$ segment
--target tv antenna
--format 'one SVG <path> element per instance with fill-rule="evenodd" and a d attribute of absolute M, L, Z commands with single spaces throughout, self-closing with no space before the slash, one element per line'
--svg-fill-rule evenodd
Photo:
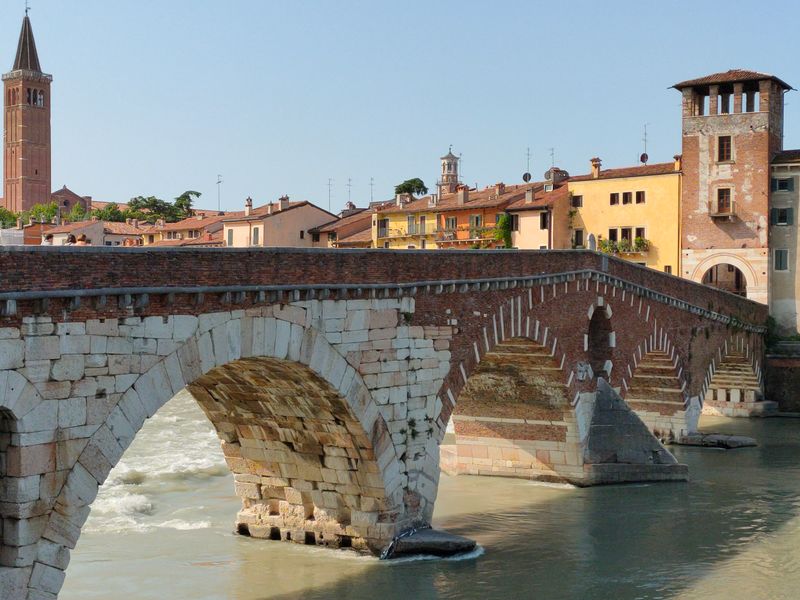
<path fill-rule="evenodd" d="M 551 159 L 551 168 L 556 166 L 555 165 L 555 149 L 556 148 L 553 147 L 549 148 L 549 152 Z"/>
<path fill-rule="evenodd" d="M 526 152 L 526 170 L 522 177 L 524 182 L 527 183 L 531 180 L 530 167 L 530 162 L 531 156 L 530 147 L 527 147 Z"/>
<path fill-rule="evenodd" d="M 642 164 L 646 164 L 649 158 L 647 151 L 647 123 L 645 123 L 643 127 L 643 139 L 642 137 L 643 145 L 643 153 L 641 154 L 639 159 Z"/>
<path fill-rule="evenodd" d="M 333 180 L 332 178 L 328 178 L 328 210 L 330 213 L 331 207 L 331 201 Z"/>
<path fill-rule="evenodd" d="M 351 200 L 351 196 L 352 182 L 351 178 L 348 177 L 347 183 L 346 186 L 348 190 L 348 202 L 352 201 Z"/>
<path fill-rule="evenodd" d="M 25 0 L 25 15 L 27 16 L 29 12 L 30 9 L 29 2 L 28 0 Z"/>
<path fill-rule="evenodd" d="M 370 177 L 370 184 L 369 182 L 370 190 L 370 202 L 371 204 L 374 200 L 373 196 L 374 186 L 374 177 Z"/>
<path fill-rule="evenodd" d="M 221 175 L 218 174 L 217 179 L 216 186 L 217 184 L 218 206 L 218 212 L 221 212 L 221 184 L 223 183 L 223 179 Z"/>

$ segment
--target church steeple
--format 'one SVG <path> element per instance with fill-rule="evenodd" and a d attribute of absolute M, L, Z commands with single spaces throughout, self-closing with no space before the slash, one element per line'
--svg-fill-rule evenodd
<path fill-rule="evenodd" d="M 31 24 L 27 11 L 22 24 L 13 71 L 24 70 L 41 73 L 41 69 Z"/>

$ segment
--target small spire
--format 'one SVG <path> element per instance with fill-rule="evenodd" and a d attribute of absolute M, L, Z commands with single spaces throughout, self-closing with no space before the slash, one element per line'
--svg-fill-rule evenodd
<path fill-rule="evenodd" d="M 13 68 L 14 71 L 19 70 L 26 70 L 41 73 L 41 69 L 30 20 L 27 13 L 29 9 L 26 2 L 26 13 L 24 17 L 20 34 L 17 52 Z"/>

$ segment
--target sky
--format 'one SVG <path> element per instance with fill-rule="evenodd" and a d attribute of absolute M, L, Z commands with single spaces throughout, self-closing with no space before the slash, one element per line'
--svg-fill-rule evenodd
<path fill-rule="evenodd" d="M 438 1 L 106 0 L 30 0 L 30 15 L 43 71 L 54 75 L 52 91 L 53 189 L 65 185 L 96 200 L 121 202 L 140 195 L 172 199 L 187 189 L 202 192 L 198 207 L 216 208 L 219 190 L 222 210 L 240 210 L 249 195 L 257 206 L 286 194 L 328 208 L 329 178 L 333 213 L 350 199 L 358 205 L 392 197 L 394 184 L 418 176 L 432 188 L 439 173 L 439 159 L 450 147 L 462 157 L 462 179 L 469 184 L 519 183 L 527 167 L 526 151 L 530 148 L 530 170 L 536 180 L 554 163 L 574 175 L 589 172 L 589 158 L 599 156 L 607 168 L 637 164 L 645 123 L 650 162 L 669 161 L 680 149 L 680 96 L 671 84 L 735 67 L 771 73 L 800 88 L 796 25 L 800 20 L 800 2 L 779 2 L 643 1 Z M 24 10 L 24 0 L 0 1 L 0 68 L 11 69 Z M 784 148 L 800 148 L 800 91 L 787 94 Z"/>

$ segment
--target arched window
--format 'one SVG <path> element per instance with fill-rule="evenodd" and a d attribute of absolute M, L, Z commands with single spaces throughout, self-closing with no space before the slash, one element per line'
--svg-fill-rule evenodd
<path fill-rule="evenodd" d="M 33 102 L 32 97 L 32 89 L 30 88 L 26 88 L 27 104 L 31 106 Z"/>
<path fill-rule="evenodd" d="M 44 107 L 44 91 L 42 90 L 38 90 L 37 97 L 37 101 L 36 105 L 39 107 Z"/>

